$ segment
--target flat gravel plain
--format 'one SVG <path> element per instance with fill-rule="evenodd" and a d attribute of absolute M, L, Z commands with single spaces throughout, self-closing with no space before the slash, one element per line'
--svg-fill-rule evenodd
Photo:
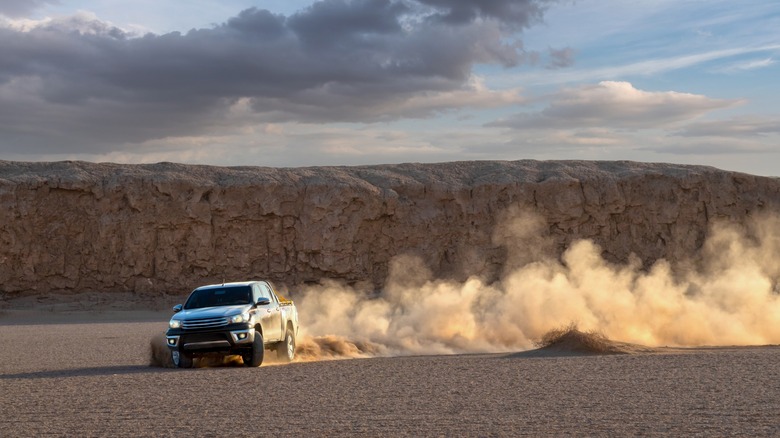
<path fill-rule="evenodd" d="M 10 324 L 0 319 L 0 436 L 273 436 L 583 436 L 780 436 L 780 347 L 706 348 L 645 354 L 599 356 L 506 354 L 391 357 L 269 365 L 254 369 L 234 366 L 180 370 L 149 366 L 149 339 L 163 331 L 167 321 L 106 323 Z"/>

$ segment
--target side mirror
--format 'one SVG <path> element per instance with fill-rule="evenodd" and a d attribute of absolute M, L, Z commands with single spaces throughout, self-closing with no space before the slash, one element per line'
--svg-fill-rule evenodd
<path fill-rule="evenodd" d="M 173 307 L 174 314 L 180 312 L 183 308 L 182 304 L 178 304 Z"/>
<path fill-rule="evenodd" d="M 271 302 L 269 298 L 265 297 L 259 297 L 257 300 L 256 305 L 260 306 L 269 305 Z"/>

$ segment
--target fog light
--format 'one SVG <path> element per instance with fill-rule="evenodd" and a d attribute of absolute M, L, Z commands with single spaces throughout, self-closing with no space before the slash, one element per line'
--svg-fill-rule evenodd
<path fill-rule="evenodd" d="M 247 333 L 239 333 L 238 335 L 238 339 L 242 340 L 247 338 Z"/>
<path fill-rule="evenodd" d="M 175 339 L 168 339 L 168 344 L 171 345 L 175 345 L 175 341 L 176 343 Z"/>

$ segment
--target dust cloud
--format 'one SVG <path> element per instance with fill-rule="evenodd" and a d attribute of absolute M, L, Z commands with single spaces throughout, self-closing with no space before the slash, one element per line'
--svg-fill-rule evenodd
<path fill-rule="evenodd" d="M 293 294 L 301 319 L 298 354 L 305 360 L 336 357 L 360 357 L 386 355 L 516 351 L 530 349 L 549 331 L 574 323 L 583 331 L 597 332 L 613 340 L 652 346 L 756 345 L 780 343 L 780 218 L 772 215 L 754 219 L 745 224 L 717 223 L 711 228 L 700 252 L 674 266 L 664 259 L 645 270 L 634 256 L 624 264 L 610 264 L 601 255 L 601 249 L 590 240 L 575 241 L 559 256 L 553 253 L 552 240 L 545 236 L 545 220 L 531 213 L 514 213 L 495 234 L 496 243 L 506 246 L 509 255 L 506 270 L 500 281 L 490 284 L 475 276 L 462 283 L 434 278 L 419 257 L 397 257 L 392 263 L 389 277 L 380 295 L 328 281 Z"/>
<path fill-rule="evenodd" d="M 165 334 L 160 333 L 155 335 L 150 339 L 149 358 L 149 365 L 155 367 L 174 368 L 175 366 L 172 360 L 170 350 L 167 346 Z"/>

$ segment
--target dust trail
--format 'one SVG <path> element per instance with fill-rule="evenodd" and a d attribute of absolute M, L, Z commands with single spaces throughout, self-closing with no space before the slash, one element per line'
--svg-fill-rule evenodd
<path fill-rule="evenodd" d="M 329 281 L 304 290 L 294 296 L 301 318 L 300 346 L 309 359 L 324 356 L 358 357 L 376 355 L 516 351 L 530 348 L 549 331 L 574 322 L 585 332 L 599 332 L 610 339 L 652 346 L 753 345 L 780 343 L 780 217 L 768 216 L 741 224 L 720 223 L 712 227 L 700 252 L 676 267 L 661 259 L 646 271 L 634 257 L 620 266 L 603 260 L 600 248 L 589 240 L 575 241 L 559 258 L 551 254 L 552 242 L 544 236 L 544 220 L 533 214 L 515 214 L 496 234 L 496 239 L 508 247 L 510 257 L 502 281 L 490 284 L 475 276 L 462 283 L 436 279 L 424 268 L 424 261 L 413 257 L 400 257 L 393 260 L 386 286 L 379 297 Z M 321 352 L 306 346 L 324 337 L 349 345 L 373 345 L 370 351 L 338 347 Z"/>
<path fill-rule="evenodd" d="M 387 354 L 384 346 L 367 341 L 353 341 L 342 336 L 327 335 L 325 336 L 305 336 L 300 339 L 296 348 L 296 361 L 302 362 L 332 359 L 368 357 Z"/>
<path fill-rule="evenodd" d="M 149 365 L 154 367 L 175 368 L 171 356 L 170 349 L 167 347 L 165 334 L 161 333 L 152 337 L 150 341 L 149 360 Z"/>
<path fill-rule="evenodd" d="M 571 352 L 576 352 L 590 354 L 608 354 L 612 353 L 617 354 L 624 352 L 617 348 L 615 343 L 606 338 L 603 334 L 596 332 L 582 332 L 573 323 L 567 327 L 554 329 L 544 334 L 540 340 L 535 343 L 538 348 L 550 350 L 561 350 Z"/>

